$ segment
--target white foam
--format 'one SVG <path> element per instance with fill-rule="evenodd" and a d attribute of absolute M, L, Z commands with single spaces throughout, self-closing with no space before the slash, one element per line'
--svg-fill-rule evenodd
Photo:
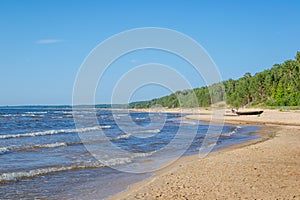
<path fill-rule="evenodd" d="M 132 135 L 130 134 L 123 134 L 125 135 L 121 135 L 114 138 L 111 140 L 125 139 L 130 137 Z"/>
<path fill-rule="evenodd" d="M 9 151 L 10 150 L 6 147 L 0 147 L 0 155 L 5 153 Z"/>
<path fill-rule="evenodd" d="M 125 164 L 132 162 L 133 161 L 129 158 L 116 158 L 114 159 L 110 159 L 106 161 L 98 162 L 96 163 L 96 167 L 97 165 L 97 163 L 102 163 L 106 166 L 113 166 Z"/>
<path fill-rule="evenodd" d="M 55 142 L 57 143 L 47 144 L 37 145 L 33 145 L 32 148 L 54 148 L 63 146 L 67 146 L 67 143 L 61 142 Z"/>
<path fill-rule="evenodd" d="M 0 116 L 4 117 L 12 117 L 21 116 L 18 114 L 4 114 Z"/>
<path fill-rule="evenodd" d="M 114 114 L 114 116 L 120 117 L 124 117 L 129 115 L 127 114 Z"/>
<path fill-rule="evenodd" d="M 88 162 L 80 164 L 70 166 L 52 167 L 36 169 L 34 169 L 27 171 L 15 172 L 11 172 L 0 174 L 0 182 L 10 181 L 14 181 L 26 178 L 32 178 L 38 176 L 44 175 L 57 172 L 61 172 L 71 170 L 77 170 L 89 168 L 99 168 L 107 166 L 112 166 L 124 164 L 132 162 L 133 161 L 129 158 L 114 158 L 116 159 L 111 159 L 106 161 L 102 161 L 102 162 L 98 161 Z"/>
<path fill-rule="evenodd" d="M 0 175 L 0 182 L 6 181 L 10 181 L 17 180 L 24 178 L 29 178 L 42 175 L 51 173 L 64 171 L 71 170 L 74 168 L 71 166 L 67 167 L 56 167 L 48 168 L 36 169 L 27 171 L 19 172 L 14 172 L 4 173 Z"/>
<path fill-rule="evenodd" d="M 24 112 L 27 114 L 47 114 L 47 111 L 34 111 L 32 112 Z"/>
<path fill-rule="evenodd" d="M 61 172 L 71 170 L 79 170 L 89 168 L 99 168 L 107 166 L 113 166 L 131 163 L 133 158 L 141 158 L 150 156 L 157 151 L 152 151 L 154 152 L 142 153 L 138 153 L 134 154 L 130 158 L 126 157 L 122 158 L 117 158 L 99 161 L 91 161 L 83 162 L 71 165 L 72 166 L 65 166 L 51 167 L 43 168 L 28 170 L 29 171 L 9 172 L 0 174 L 0 182 L 10 181 L 14 181 L 26 178 L 32 178 L 38 176 L 44 175 L 57 172 Z M 59 144 L 61 143 L 56 143 Z"/>
<path fill-rule="evenodd" d="M 150 129 L 148 130 L 143 130 L 135 131 L 131 132 L 134 134 L 143 133 L 158 133 L 162 132 L 158 129 Z"/>
<path fill-rule="evenodd" d="M 25 112 L 27 113 L 19 114 L 4 114 L 0 116 L 5 117 L 35 117 L 35 116 L 39 117 L 43 116 L 43 115 L 39 113 L 29 112 Z"/>
<path fill-rule="evenodd" d="M 198 122 L 192 121 L 180 121 L 181 124 L 185 124 L 194 125 L 194 126 L 198 125 Z"/>
<path fill-rule="evenodd" d="M 60 113 L 65 114 L 72 114 L 73 111 L 71 110 L 69 111 L 53 111 L 53 113 L 62 114 Z"/>
<path fill-rule="evenodd" d="M 147 118 L 141 117 L 142 118 L 137 117 L 136 116 L 135 120 L 145 120 Z"/>
<path fill-rule="evenodd" d="M 152 155 L 158 151 L 151 151 L 153 152 L 143 153 L 138 153 L 134 154 L 135 155 L 131 157 L 133 158 L 141 158 L 148 157 Z"/>
<path fill-rule="evenodd" d="M 235 133 L 237 132 L 235 130 L 230 132 L 220 134 L 223 136 L 230 136 L 234 134 Z"/>
<path fill-rule="evenodd" d="M 16 138 L 21 137 L 27 137 L 42 136 L 47 135 L 62 134 L 69 133 L 80 132 L 84 132 L 93 131 L 97 130 L 110 128 L 112 126 L 106 125 L 104 126 L 98 126 L 90 127 L 75 129 L 67 129 L 53 130 L 49 130 L 45 131 L 35 132 L 20 134 L 14 134 L 4 135 L 0 135 L 0 139 Z"/>
<path fill-rule="evenodd" d="M 54 148 L 68 146 L 75 144 L 83 144 L 80 142 L 69 143 L 61 142 L 55 142 L 57 143 L 43 144 L 37 144 L 25 146 L 18 146 L 2 147 L 2 148 L 6 148 L 7 151 L 20 151 L 33 149 L 48 148 Z M 0 149 L 0 153 L 1 155 L 1 147 Z"/>
<path fill-rule="evenodd" d="M 243 128 L 239 126 L 236 126 L 232 131 L 225 133 L 220 134 L 223 136 L 230 136 L 234 134 L 239 130 L 237 129 Z"/>

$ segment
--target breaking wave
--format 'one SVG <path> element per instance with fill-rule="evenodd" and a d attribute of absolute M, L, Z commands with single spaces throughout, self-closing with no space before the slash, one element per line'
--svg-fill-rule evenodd
<path fill-rule="evenodd" d="M 228 137 L 238 132 L 238 130 L 242 127 L 239 126 L 237 126 L 235 127 L 230 131 L 225 133 L 220 134 L 222 135 L 220 136 L 227 136 Z"/>
<path fill-rule="evenodd" d="M 111 139 L 112 140 L 116 140 L 129 138 L 131 135 L 132 134 L 123 134 L 125 135 L 121 135 Z"/>
<path fill-rule="evenodd" d="M 146 120 L 146 118 L 144 117 L 136 117 L 135 120 L 141 120 L 139 121 Z"/>
<path fill-rule="evenodd" d="M 139 158 L 151 156 L 154 152 L 150 152 L 148 153 L 139 153 L 135 154 L 130 158 L 119 158 L 111 159 L 104 161 L 95 161 L 87 162 L 76 164 L 69 166 L 48 167 L 44 168 L 34 169 L 26 171 L 14 172 L 9 172 L 0 174 L 0 182 L 15 181 L 22 179 L 35 177 L 52 173 L 67 171 L 72 170 L 80 170 L 90 168 L 99 168 L 113 166 L 125 164 L 132 163 L 134 158 Z"/>
<path fill-rule="evenodd" d="M 159 133 L 162 131 L 158 129 L 148 129 L 150 130 L 145 130 L 135 131 L 131 132 L 134 134 L 143 133 Z"/>
<path fill-rule="evenodd" d="M 48 148 L 55 148 L 60 147 L 67 146 L 75 144 L 80 144 L 79 142 L 75 143 L 55 142 L 57 143 L 45 144 L 40 144 L 24 146 L 8 147 L 0 147 L 0 155 L 10 151 L 21 151 L 33 149 Z"/>
<path fill-rule="evenodd" d="M 97 130 L 110 128 L 112 126 L 107 125 L 105 126 L 99 126 L 83 128 L 75 129 L 67 129 L 53 130 L 49 130 L 45 131 L 35 132 L 20 134 L 16 134 L 0 135 L 0 139 L 18 138 L 21 137 L 27 137 L 42 136 L 47 135 L 62 134 L 69 133 L 84 132 L 93 131 Z"/>
<path fill-rule="evenodd" d="M 5 147 L 0 147 L 0 155 L 5 153 L 9 151 L 9 149 Z"/>
<path fill-rule="evenodd" d="M 68 144 L 64 142 L 58 142 L 50 144 L 37 145 L 33 145 L 32 148 L 54 148 L 64 146 L 68 146 Z"/>

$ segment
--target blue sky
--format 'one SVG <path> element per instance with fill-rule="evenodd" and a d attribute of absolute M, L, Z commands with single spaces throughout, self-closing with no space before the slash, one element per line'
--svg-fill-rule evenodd
<path fill-rule="evenodd" d="M 246 1 L 231 0 L 223 1 L 208 0 L 180 1 L 173 0 L 133 1 L 84 1 L 54 0 L 32 1 L 0 0 L 0 95 L 0 105 L 49 104 L 71 104 L 73 87 L 77 72 L 83 61 L 92 49 L 101 42 L 111 36 L 125 30 L 142 27 L 160 27 L 172 29 L 183 33 L 193 38 L 206 49 L 217 65 L 224 79 L 241 77 L 245 72 L 255 73 L 271 67 L 276 63 L 280 63 L 287 59 L 292 59 L 300 48 L 300 23 L 300 1 L 260 1 L 256 0 Z M 167 94 L 169 90 L 149 87 L 137 95 L 134 100 L 142 100 Z M 96 103 L 109 103 L 110 96 L 109 91 L 115 83 L 108 77 L 106 83 L 107 87 L 106 91 L 97 91 Z M 187 71 L 186 75 L 193 87 L 201 86 L 203 82 Z M 151 61 L 151 53 L 147 55 L 135 55 L 139 65 Z M 162 62 L 168 62 L 169 56 L 161 56 Z M 115 70 L 112 74 L 118 72 L 118 66 Z"/>

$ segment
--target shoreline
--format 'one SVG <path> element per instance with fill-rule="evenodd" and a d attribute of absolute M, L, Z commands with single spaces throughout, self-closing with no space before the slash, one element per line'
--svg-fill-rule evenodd
<path fill-rule="evenodd" d="M 184 198 L 188 199 L 209 198 L 234 199 L 241 198 L 268 198 L 272 197 L 293 198 L 300 198 L 300 193 L 297 189 L 300 185 L 300 168 L 300 124 L 297 120 L 300 116 L 300 112 L 293 112 L 293 117 L 286 118 L 286 114 L 282 114 L 281 112 L 272 110 L 271 113 L 268 109 L 261 117 L 251 116 L 239 116 L 225 115 L 225 124 L 242 125 L 251 125 L 255 126 L 262 125 L 261 129 L 255 133 L 259 138 L 222 148 L 216 152 L 212 152 L 204 158 L 199 158 L 198 154 L 181 157 L 172 164 L 153 173 L 153 176 L 142 181 L 129 186 L 129 189 L 108 198 L 109 200 L 120 199 L 165 199 Z M 239 153 L 242 159 L 246 154 L 253 160 L 247 165 L 257 165 L 256 169 L 263 167 L 256 163 L 261 159 L 264 161 L 265 157 L 275 156 L 269 153 L 268 155 L 252 153 L 253 149 L 258 149 L 263 148 L 262 152 L 270 151 L 271 146 L 276 151 L 280 151 L 284 146 L 286 155 L 282 157 L 289 156 L 289 146 L 281 142 L 278 138 L 282 138 L 288 142 L 294 142 L 296 147 L 291 147 L 292 156 L 299 159 L 293 166 L 292 172 L 299 180 L 291 178 L 294 184 L 285 184 L 283 188 L 289 188 L 289 192 L 284 192 L 274 184 L 274 187 L 255 187 L 254 183 L 259 184 L 267 183 L 272 185 L 275 180 L 261 180 L 251 181 L 250 178 L 255 179 L 255 174 L 251 174 L 252 170 L 245 169 L 245 175 L 241 174 L 237 176 L 230 171 L 223 171 L 224 164 L 238 171 L 246 166 L 232 158 Z M 211 110 L 197 113 L 185 110 L 181 113 L 194 113 L 183 117 L 185 119 L 194 120 L 198 120 L 209 123 Z M 230 180 L 235 178 L 239 180 L 237 186 L 242 186 L 239 190 L 232 186 L 237 184 L 220 180 L 220 177 L 225 177 Z M 278 171 L 282 171 L 286 166 L 283 164 L 282 168 L 274 170 L 270 167 L 270 172 L 265 172 L 265 175 L 269 173 L 274 174 L 278 174 Z M 205 167 L 201 170 L 196 167 L 201 165 L 219 168 L 222 173 Z M 214 188 L 215 186 L 214 181 L 217 181 L 222 188 L 222 192 L 218 190 L 217 193 Z M 262 190 L 267 189 L 273 192 L 271 193 L 267 192 L 257 192 L 254 188 Z M 169 110 L 151 110 L 151 112 L 170 112 Z M 241 185 L 250 184 L 250 189 Z M 281 155 L 273 159 L 282 159 Z M 178 109 L 170 111 L 178 113 Z M 268 120 L 270 114 L 274 117 Z M 277 147 L 274 143 L 281 143 Z M 279 181 L 283 178 L 278 175 Z M 249 181 L 242 181 L 239 179 L 247 180 L 248 177 Z M 202 170 L 207 172 L 203 174 Z M 261 173 L 258 177 L 262 177 Z M 245 162 L 249 161 L 246 158 Z"/>

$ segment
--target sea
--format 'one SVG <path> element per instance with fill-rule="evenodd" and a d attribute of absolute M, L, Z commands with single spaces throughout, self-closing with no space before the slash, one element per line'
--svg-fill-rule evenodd
<path fill-rule="evenodd" d="M 132 184 L 153 176 L 154 171 L 161 168 L 167 163 L 175 160 L 182 156 L 200 154 L 203 149 L 210 148 L 214 151 L 235 144 L 258 138 L 255 132 L 261 128 L 257 126 L 247 126 L 223 125 L 221 133 L 213 143 L 204 143 L 209 127 L 214 126 L 201 122 L 189 120 L 182 118 L 187 114 L 135 112 L 126 110 L 87 108 L 73 109 L 69 106 L 18 106 L 16 107 L 0 107 L 0 199 L 105 199 L 128 188 Z"/>

